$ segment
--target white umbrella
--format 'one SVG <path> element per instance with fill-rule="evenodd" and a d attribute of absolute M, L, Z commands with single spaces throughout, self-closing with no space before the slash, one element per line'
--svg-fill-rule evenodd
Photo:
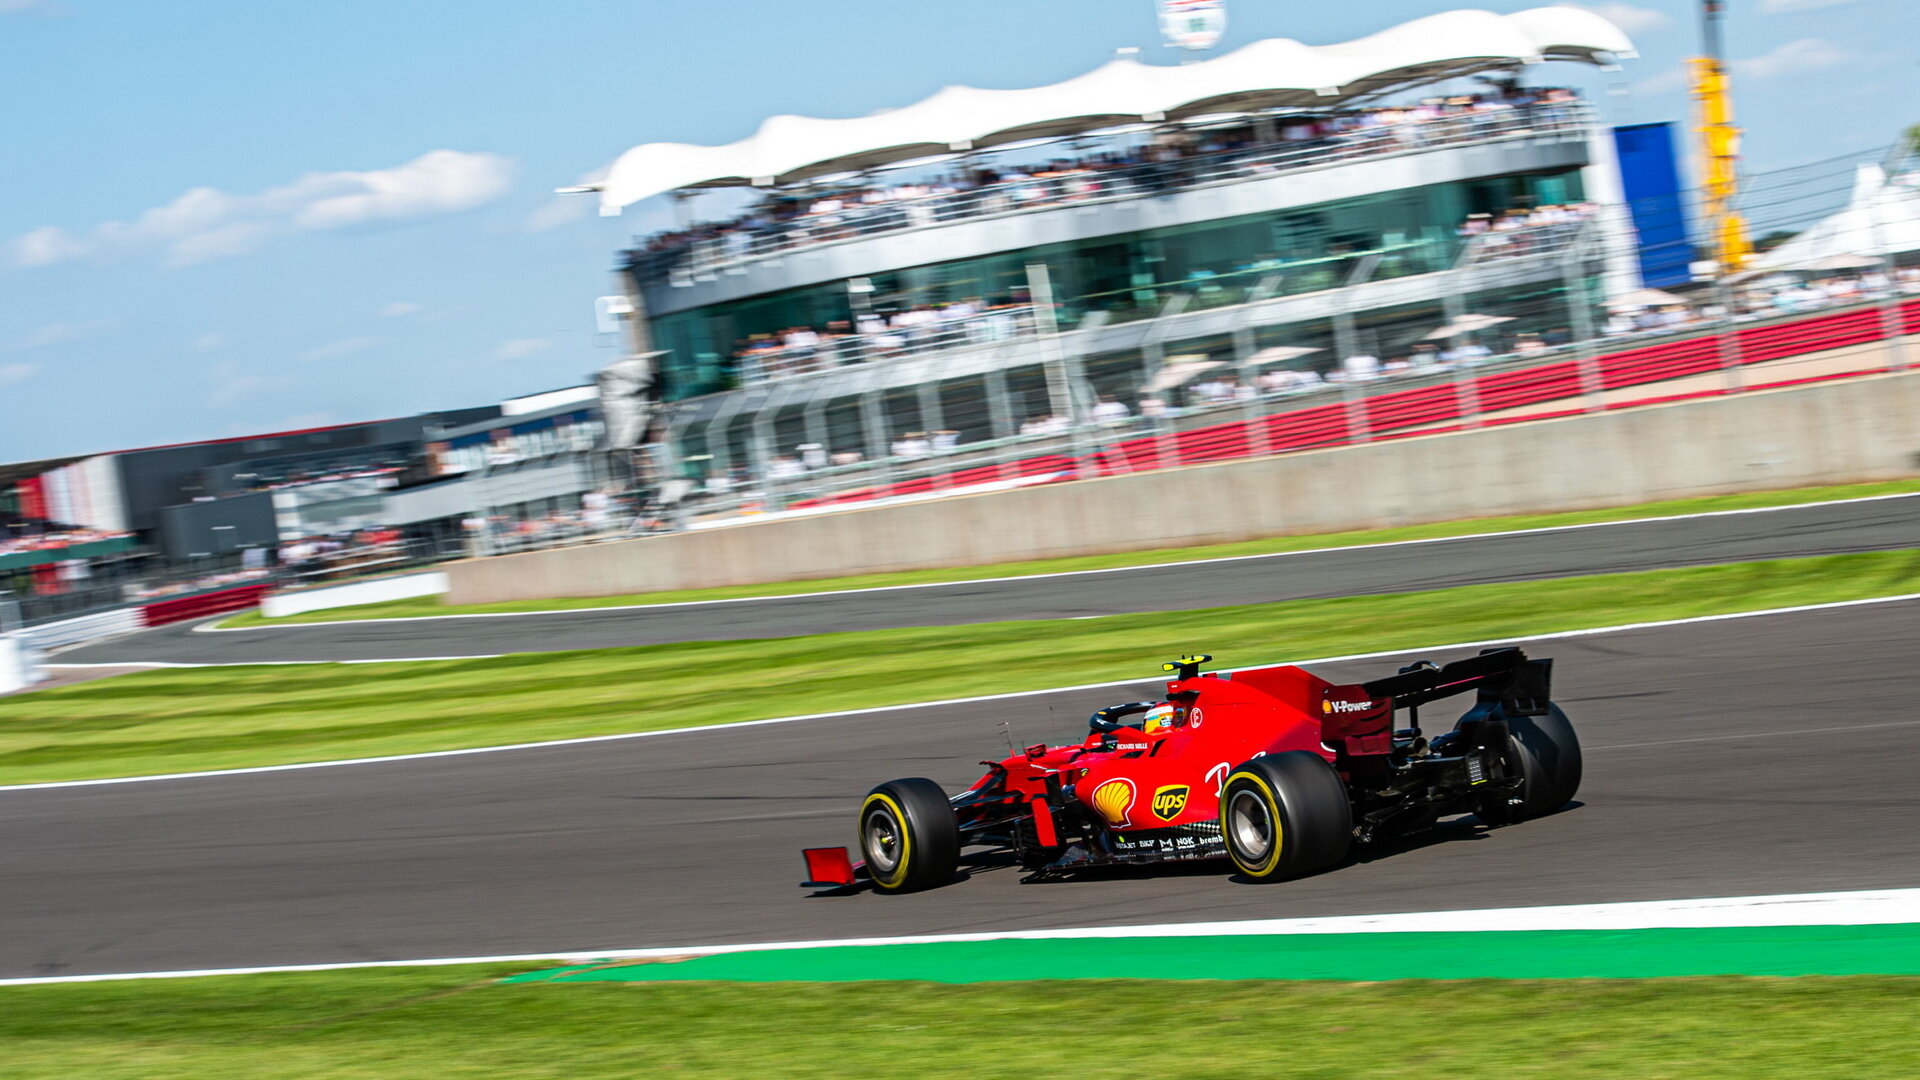
<path fill-rule="evenodd" d="M 1727 284 L 1761 288 L 1774 287 L 1798 283 L 1798 279 L 1777 269 L 1767 269 L 1763 268 L 1745 271 L 1727 276 L 1723 279 Z"/>
<path fill-rule="evenodd" d="M 1224 366 L 1225 361 L 1208 360 L 1203 358 L 1175 358 L 1160 368 L 1150 380 L 1140 388 L 1140 394 L 1155 394 L 1185 384 L 1204 372 Z"/>
<path fill-rule="evenodd" d="M 1324 350 L 1318 347 L 1275 346 L 1262 349 L 1252 354 L 1248 359 L 1249 366 L 1265 366 L 1281 363 Z"/>
<path fill-rule="evenodd" d="M 1466 314 L 1446 325 L 1423 336 L 1422 340 L 1442 340 L 1477 331 L 1510 321 L 1514 321 L 1514 317 L 1492 316 L 1481 314 Z"/>
<path fill-rule="evenodd" d="M 1656 307 L 1688 303 L 1686 299 L 1675 294 L 1662 290 L 1650 288 L 1642 288 L 1619 297 L 1609 303 L 1608 307 L 1615 310 L 1634 308 Z"/>
<path fill-rule="evenodd" d="M 1814 259 L 1789 266 L 1785 269 L 1821 271 L 1840 271 L 1873 268 L 1881 265 L 1880 260 L 1874 257 L 1850 253 L 1841 253 Z"/>

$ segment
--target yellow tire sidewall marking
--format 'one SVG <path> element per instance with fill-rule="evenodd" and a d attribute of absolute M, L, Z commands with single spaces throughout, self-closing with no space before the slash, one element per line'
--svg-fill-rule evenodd
<path fill-rule="evenodd" d="M 1263 777 L 1251 772 L 1233 772 L 1227 778 L 1222 790 L 1230 790 L 1237 779 L 1244 779 L 1256 786 L 1264 794 L 1273 827 L 1273 840 L 1267 857 L 1262 866 L 1256 867 L 1244 863 L 1231 840 L 1229 831 L 1230 825 L 1223 814 L 1222 826 L 1223 836 L 1228 839 L 1226 846 L 1230 858 L 1241 871 L 1253 877 L 1266 877 L 1271 875 L 1279 864 L 1284 844 L 1284 829 L 1279 800 L 1271 787 Z"/>
<path fill-rule="evenodd" d="M 870 853 L 863 851 L 869 861 L 869 872 L 875 882 L 885 887 L 897 887 L 906 880 L 911 850 L 911 835 L 908 819 L 898 802 L 886 794 L 877 792 L 869 795 L 863 804 L 860 815 L 863 848 L 866 835 L 865 824 L 874 803 L 880 802 L 890 809 L 898 826 L 900 848 L 892 876 L 884 879 L 872 868 Z"/>

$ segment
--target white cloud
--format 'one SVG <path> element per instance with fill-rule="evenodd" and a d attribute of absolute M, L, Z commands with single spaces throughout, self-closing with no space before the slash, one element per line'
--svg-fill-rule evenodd
<path fill-rule="evenodd" d="M 1667 29 L 1673 25 L 1673 21 L 1666 13 L 1621 2 L 1605 2 L 1601 3 L 1576 3 L 1568 5 L 1586 10 L 1607 19 L 1628 34 L 1646 33 Z"/>
<path fill-rule="evenodd" d="M 1872 66 L 1881 63 L 1884 58 L 1860 54 L 1821 38 L 1804 38 L 1788 42 L 1764 54 L 1731 61 L 1728 65 L 1734 80 L 1766 80 L 1810 73 L 1846 66 Z M 1675 68 L 1634 83 L 1633 91 L 1646 97 L 1687 89 L 1691 77 L 1684 68 Z"/>
<path fill-rule="evenodd" d="M 526 227 L 531 231 L 544 231 L 576 222 L 594 215 L 598 205 L 597 196 L 591 193 L 580 192 L 563 195 L 555 193 L 546 198 L 526 219 Z M 596 187 L 604 182 L 609 170 L 606 165 L 579 177 L 573 185 L 579 187 Z"/>
<path fill-rule="evenodd" d="M 159 248 L 169 265 L 182 266 L 248 253 L 279 236 L 450 214 L 484 205 L 506 193 L 512 171 L 512 160 L 494 154 L 438 150 L 385 170 L 310 173 L 282 186 L 251 195 L 233 195 L 211 187 L 194 188 L 128 222 L 107 221 L 79 235 L 48 225 L 16 237 L 10 245 L 15 266 L 43 266 L 93 254 L 117 254 Z"/>
<path fill-rule="evenodd" d="M 49 265 L 86 254 L 88 248 L 59 227 L 47 226 L 34 229 L 16 238 L 11 244 L 14 263 L 19 266 L 30 267 Z"/>
<path fill-rule="evenodd" d="M 1761 0 L 1760 9 L 1763 14 L 1785 14 L 1816 10 L 1858 2 L 1858 0 Z"/>
<path fill-rule="evenodd" d="M 195 351 L 213 351 L 224 347 L 227 343 L 226 336 L 218 332 L 208 331 L 197 335 L 188 342 L 188 347 Z"/>
<path fill-rule="evenodd" d="M 39 369 L 38 365 L 27 363 L 13 363 L 0 366 L 0 386 L 5 386 L 23 382 L 37 373 Z"/>
<path fill-rule="evenodd" d="M 227 377 L 208 396 L 208 404 L 215 408 L 224 408 L 268 387 L 270 381 L 265 377 L 254 373 Z"/>
<path fill-rule="evenodd" d="M 383 318 L 401 318 L 419 313 L 424 309 L 424 305 L 409 301 L 395 301 L 382 306 L 378 311 L 378 315 Z"/>
<path fill-rule="evenodd" d="M 1732 61 L 1729 66 L 1734 78 L 1769 79 L 1831 69 L 1862 61 L 1863 57 L 1822 38 L 1804 38 L 1788 42 L 1760 56 Z"/>
<path fill-rule="evenodd" d="M 297 377 L 289 373 L 268 373 L 256 365 L 243 365 L 233 361 L 221 361 L 208 370 L 216 383 L 205 399 L 212 408 L 226 408 L 245 399 L 291 388 L 297 381 Z"/>
<path fill-rule="evenodd" d="M 589 195 L 552 195 L 526 218 L 526 227 L 531 231 L 545 231 L 584 220 L 593 214 L 596 204 L 595 199 Z"/>
<path fill-rule="evenodd" d="M 306 351 L 298 355 L 297 359 L 304 362 L 312 362 L 333 359 L 355 354 L 373 348 L 379 344 L 378 339 L 364 336 L 358 336 L 335 341 Z"/>
<path fill-rule="evenodd" d="M 104 319 L 81 323 L 63 321 L 45 325 L 19 338 L 0 343 L 0 353 L 23 352 L 98 336 L 111 330 L 116 324 L 116 320 Z"/>
<path fill-rule="evenodd" d="M 1684 89 L 1688 84 L 1688 73 L 1683 69 L 1671 69 L 1632 83 L 1633 94 L 1641 96 L 1656 96 Z"/>
<path fill-rule="evenodd" d="M 297 229 L 333 229 L 370 222 L 446 214 L 483 205 L 506 193 L 512 162 L 494 154 L 437 150 L 395 168 L 376 172 L 313 174 L 282 190 L 302 204 L 292 217 Z"/>
<path fill-rule="evenodd" d="M 505 340 L 494 352 L 494 358 L 502 360 L 516 360 L 527 359 L 549 351 L 553 345 L 552 340 L 535 338 Z"/>

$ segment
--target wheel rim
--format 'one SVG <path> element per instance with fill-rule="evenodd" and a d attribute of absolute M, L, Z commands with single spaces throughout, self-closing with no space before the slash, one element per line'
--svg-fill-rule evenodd
<path fill-rule="evenodd" d="M 1258 864 L 1266 859 L 1274 846 L 1274 823 L 1269 808 L 1257 792 L 1246 788 L 1241 788 L 1233 792 L 1230 798 L 1227 818 L 1229 835 L 1236 849 L 1247 862 Z"/>
<path fill-rule="evenodd" d="M 863 825 L 864 848 L 867 859 L 882 876 L 890 875 L 898 866 L 901 847 L 899 823 L 885 807 L 878 807 L 869 813 Z"/>

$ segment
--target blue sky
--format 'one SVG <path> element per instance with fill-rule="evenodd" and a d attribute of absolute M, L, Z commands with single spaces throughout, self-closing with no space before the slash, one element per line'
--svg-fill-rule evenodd
<path fill-rule="evenodd" d="M 642 0 L 332 0 L 0 0 L 0 462 L 407 414 L 572 384 L 611 356 L 595 336 L 591 301 L 610 290 L 609 267 L 626 237 L 661 220 L 649 207 L 612 220 L 591 216 L 591 198 L 552 196 L 640 141 L 728 142 L 774 112 L 846 117 L 909 103 L 949 83 L 1018 88 L 1075 76 L 1130 45 L 1162 63 L 1151 0 L 972 0 L 969 4 Z M 1909 0 L 1730 0 L 1729 41 L 1750 168 L 1769 169 L 1865 151 L 1915 121 L 1920 6 Z M 1694 0 L 1593 2 L 1635 37 L 1643 57 L 1613 75 L 1565 66 L 1534 78 L 1587 86 L 1620 122 L 1685 118 L 1687 103 L 1676 71 L 1695 45 Z M 1268 36 L 1339 42 L 1460 4 L 1389 0 L 1326 6 L 1290 0 L 1230 0 L 1226 49 Z M 1479 4 L 1507 12 L 1533 3 Z"/>

